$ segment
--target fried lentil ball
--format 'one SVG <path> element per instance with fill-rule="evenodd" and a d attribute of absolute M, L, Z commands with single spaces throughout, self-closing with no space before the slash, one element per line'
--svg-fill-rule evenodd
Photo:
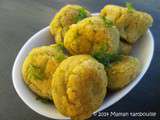
<path fill-rule="evenodd" d="M 120 41 L 119 48 L 119 53 L 123 55 L 129 55 L 129 53 L 130 53 L 132 49 L 132 45 L 124 41 Z"/>
<path fill-rule="evenodd" d="M 55 44 L 56 45 L 48 46 L 44 46 L 36 48 L 33 48 L 32 50 L 26 58 L 23 64 L 22 69 L 22 74 L 25 82 L 30 89 L 39 96 L 43 98 L 50 99 L 52 99 L 51 92 L 51 86 L 52 76 L 54 72 L 62 60 L 66 58 L 65 53 L 64 55 L 63 51 L 60 46 Z"/>
<path fill-rule="evenodd" d="M 135 79 L 138 74 L 140 70 L 140 63 L 138 59 L 134 57 L 128 56 L 122 56 L 120 61 L 113 63 L 112 63 L 111 67 L 106 69 L 106 72 L 108 76 L 108 88 L 111 90 L 118 90 L 124 87 L 130 83 L 131 81 Z"/>
<path fill-rule="evenodd" d="M 55 105 L 60 112 L 64 115 L 70 117 L 74 120 L 83 120 L 90 117 L 92 113 L 93 112 L 100 107 L 106 94 L 107 81 L 108 81 L 105 71 L 104 66 L 100 63 L 95 60 L 95 59 L 88 55 L 77 55 L 69 57 L 62 62 L 56 70 L 53 76 L 52 87 L 52 94 Z"/>
<path fill-rule="evenodd" d="M 83 20 L 76 24 L 70 26 L 70 28 L 66 34 L 64 40 L 64 45 L 67 50 L 73 55 L 78 54 L 92 54 L 98 51 L 103 48 L 104 49 L 105 47 L 107 53 L 117 53 L 117 52 L 119 48 L 119 32 L 115 26 L 110 25 L 107 23 L 107 19 L 105 17 L 93 16 L 94 17 L 89 17 Z"/>
<path fill-rule="evenodd" d="M 113 22 L 119 30 L 120 32 L 120 36 L 128 42 L 131 43 L 135 43 L 147 30 L 152 24 L 153 20 L 152 16 L 147 13 L 138 11 L 137 10 L 133 10 L 131 11 L 127 8 L 122 7 L 114 5 L 106 5 L 101 11 L 100 15 L 103 16 L 107 16 L 109 19 L 113 21 Z"/>
<path fill-rule="evenodd" d="M 50 30 L 51 34 L 55 36 L 55 39 L 58 43 L 59 41 L 62 42 L 64 37 L 64 36 L 66 32 L 67 31 L 68 31 L 70 25 L 74 24 L 87 17 L 91 16 L 90 12 L 86 9 L 85 8 L 78 5 L 67 5 L 65 6 L 57 13 L 53 19 L 50 24 Z"/>

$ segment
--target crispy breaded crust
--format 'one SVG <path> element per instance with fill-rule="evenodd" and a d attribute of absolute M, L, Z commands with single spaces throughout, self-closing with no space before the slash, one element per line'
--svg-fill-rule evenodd
<path fill-rule="evenodd" d="M 57 13 L 53 19 L 50 24 L 50 31 L 53 36 L 55 36 L 56 43 L 57 42 L 61 41 L 62 43 L 65 34 L 68 30 L 70 25 L 77 23 L 78 21 L 85 18 L 86 17 L 87 17 L 91 16 L 90 12 L 84 8 L 78 5 L 67 5 L 65 6 Z M 77 19 L 78 15 L 80 18 Z M 81 14 L 85 14 L 86 15 L 81 15 Z M 81 11 L 82 9 L 82 13 L 80 13 Z"/>
<path fill-rule="evenodd" d="M 101 11 L 100 15 L 102 16 L 106 16 L 107 17 L 111 20 L 112 20 L 119 30 L 120 32 L 121 37 L 127 41 L 127 42 L 131 43 L 135 43 L 147 30 L 152 24 L 153 23 L 153 19 L 152 16 L 147 13 L 134 10 L 130 12 L 127 8 L 114 5 L 106 5 Z"/>
<path fill-rule="evenodd" d="M 66 34 L 64 40 L 64 45 L 69 52 L 73 55 L 78 54 L 93 54 L 91 53 L 96 52 L 99 50 L 103 47 L 105 47 L 107 53 L 117 53 L 117 52 L 119 48 L 119 33 L 115 26 L 107 26 L 104 21 L 102 17 L 96 16 L 92 17 L 90 17 L 83 20 L 76 24 L 72 25 Z"/>
<path fill-rule="evenodd" d="M 106 69 L 107 74 L 109 79 L 108 86 L 109 89 L 112 90 L 117 90 L 122 88 L 129 84 L 132 80 L 134 80 L 139 73 L 140 71 L 140 63 L 138 59 L 134 57 L 128 56 L 122 56 L 121 60 L 117 62 L 113 63 L 112 63 L 111 67 Z"/>
<path fill-rule="evenodd" d="M 54 45 L 50 46 L 44 46 L 36 48 L 33 49 L 26 58 L 23 64 L 22 70 L 22 74 L 25 82 L 30 89 L 35 93 L 41 97 L 49 99 L 52 99 L 51 94 L 51 86 L 52 76 L 54 72 L 60 63 L 63 58 L 62 59 L 58 59 L 58 56 L 62 55 L 63 57 L 63 54 L 65 59 L 65 56 L 63 52 L 58 46 Z"/>
<path fill-rule="evenodd" d="M 63 115 L 68 116 L 75 120 L 80 120 L 88 118 L 91 116 L 92 112 L 94 112 L 102 103 L 106 93 L 107 81 L 107 77 L 104 68 L 104 66 L 96 61 L 95 59 L 88 55 L 75 55 L 77 56 L 72 56 L 64 60 L 59 66 L 56 70 L 53 76 L 52 89 L 52 94 L 55 105 L 57 108 Z"/>

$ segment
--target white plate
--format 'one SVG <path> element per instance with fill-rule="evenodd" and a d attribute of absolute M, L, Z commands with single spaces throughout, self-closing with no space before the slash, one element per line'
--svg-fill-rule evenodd
<path fill-rule="evenodd" d="M 53 37 L 51 36 L 49 31 L 49 27 L 47 27 L 41 30 L 30 38 L 24 45 L 21 49 L 17 56 L 13 66 L 12 75 L 13 84 L 16 91 L 19 96 L 24 102 L 26 104 L 33 110 L 38 113 L 42 115 L 50 118 L 59 119 L 66 119 L 68 118 L 64 116 L 57 112 L 55 107 L 54 106 L 54 105 L 42 103 L 41 101 L 36 100 L 36 99 L 35 95 L 31 92 L 25 84 L 22 77 L 21 72 L 22 65 L 24 60 L 28 54 L 32 49 L 32 48 L 44 45 L 48 45 L 52 43 L 50 42 L 53 41 Z M 141 79 L 144 75 L 149 67 L 153 55 L 154 47 L 154 42 L 153 37 L 149 29 L 146 33 L 134 46 L 132 55 L 138 58 L 140 61 L 142 65 L 141 71 L 137 78 L 127 86 L 121 90 L 116 92 L 105 99 L 103 104 L 101 106 L 96 112 L 99 111 L 101 111 L 117 102 L 119 100 L 132 90 Z"/>

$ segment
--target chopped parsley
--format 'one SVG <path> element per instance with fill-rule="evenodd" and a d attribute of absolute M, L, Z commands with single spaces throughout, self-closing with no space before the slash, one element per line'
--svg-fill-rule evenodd
<path fill-rule="evenodd" d="M 44 78 L 44 74 L 43 74 L 41 69 L 39 69 L 41 68 L 35 65 L 31 64 L 30 64 L 28 69 L 29 73 L 29 77 L 28 75 L 29 79 L 43 80 L 42 79 Z"/>
<path fill-rule="evenodd" d="M 78 22 L 87 17 L 87 13 L 85 9 L 84 8 L 80 8 L 79 10 L 79 14 L 75 17 L 76 22 Z"/>
<path fill-rule="evenodd" d="M 135 10 L 132 4 L 128 2 L 126 2 L 126 6 L 128 10 L 128 12 L 133 12 Z"/>
<path fill-rule="evenodd" d="M 109 19 L 108 18 L 103 16 L 102 18 L 104 22 L 107 27 L 112 27 L 113 26 L 113 22 Z"/>

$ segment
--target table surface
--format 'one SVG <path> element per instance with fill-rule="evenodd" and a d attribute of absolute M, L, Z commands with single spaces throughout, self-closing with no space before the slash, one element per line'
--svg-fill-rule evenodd
<path fill-rule="evenodd" d="M 27 39 L 41 29 L 48 25 L 51 20 L 58 9 L 59 9 L 66 4 L 72 3 L 82 5 L 87 7 L 92 12 L 98 12 L 104 5 L 108 3 L 112 3 L 122 5 L 127 1 L 125 0 L 0 0 L 0 56 L 0 81 L 1 79 L 0 88 L 0 120 L 51 120 L 38 114 L 33 111 L 23 103 L 21 99 L 17 95 L 13 87 L 11 75 L 12 67 L 17 54 L 20 49 Z M 160 0 L 127 0 L 134 4 L 135 8 L 149 12 L 154 17 L 154 22 L 151 30 L 153 34 L 155 41 L 155 46 L 154 57 L 152 61 L 151 65 L 149 69 L 141 81 L 131 92 L 118 102 L 112 106 L 105 110 L 105 112 L 156 112 L 160 112 L 160 69 L 159 71 L 160 63 L 160 46 L 159 48 L 160 42 Z M 93 120 L 99 119 L 101 120 L 107 118 L 101 117 L 102 118 L 92 117 Z"/>

